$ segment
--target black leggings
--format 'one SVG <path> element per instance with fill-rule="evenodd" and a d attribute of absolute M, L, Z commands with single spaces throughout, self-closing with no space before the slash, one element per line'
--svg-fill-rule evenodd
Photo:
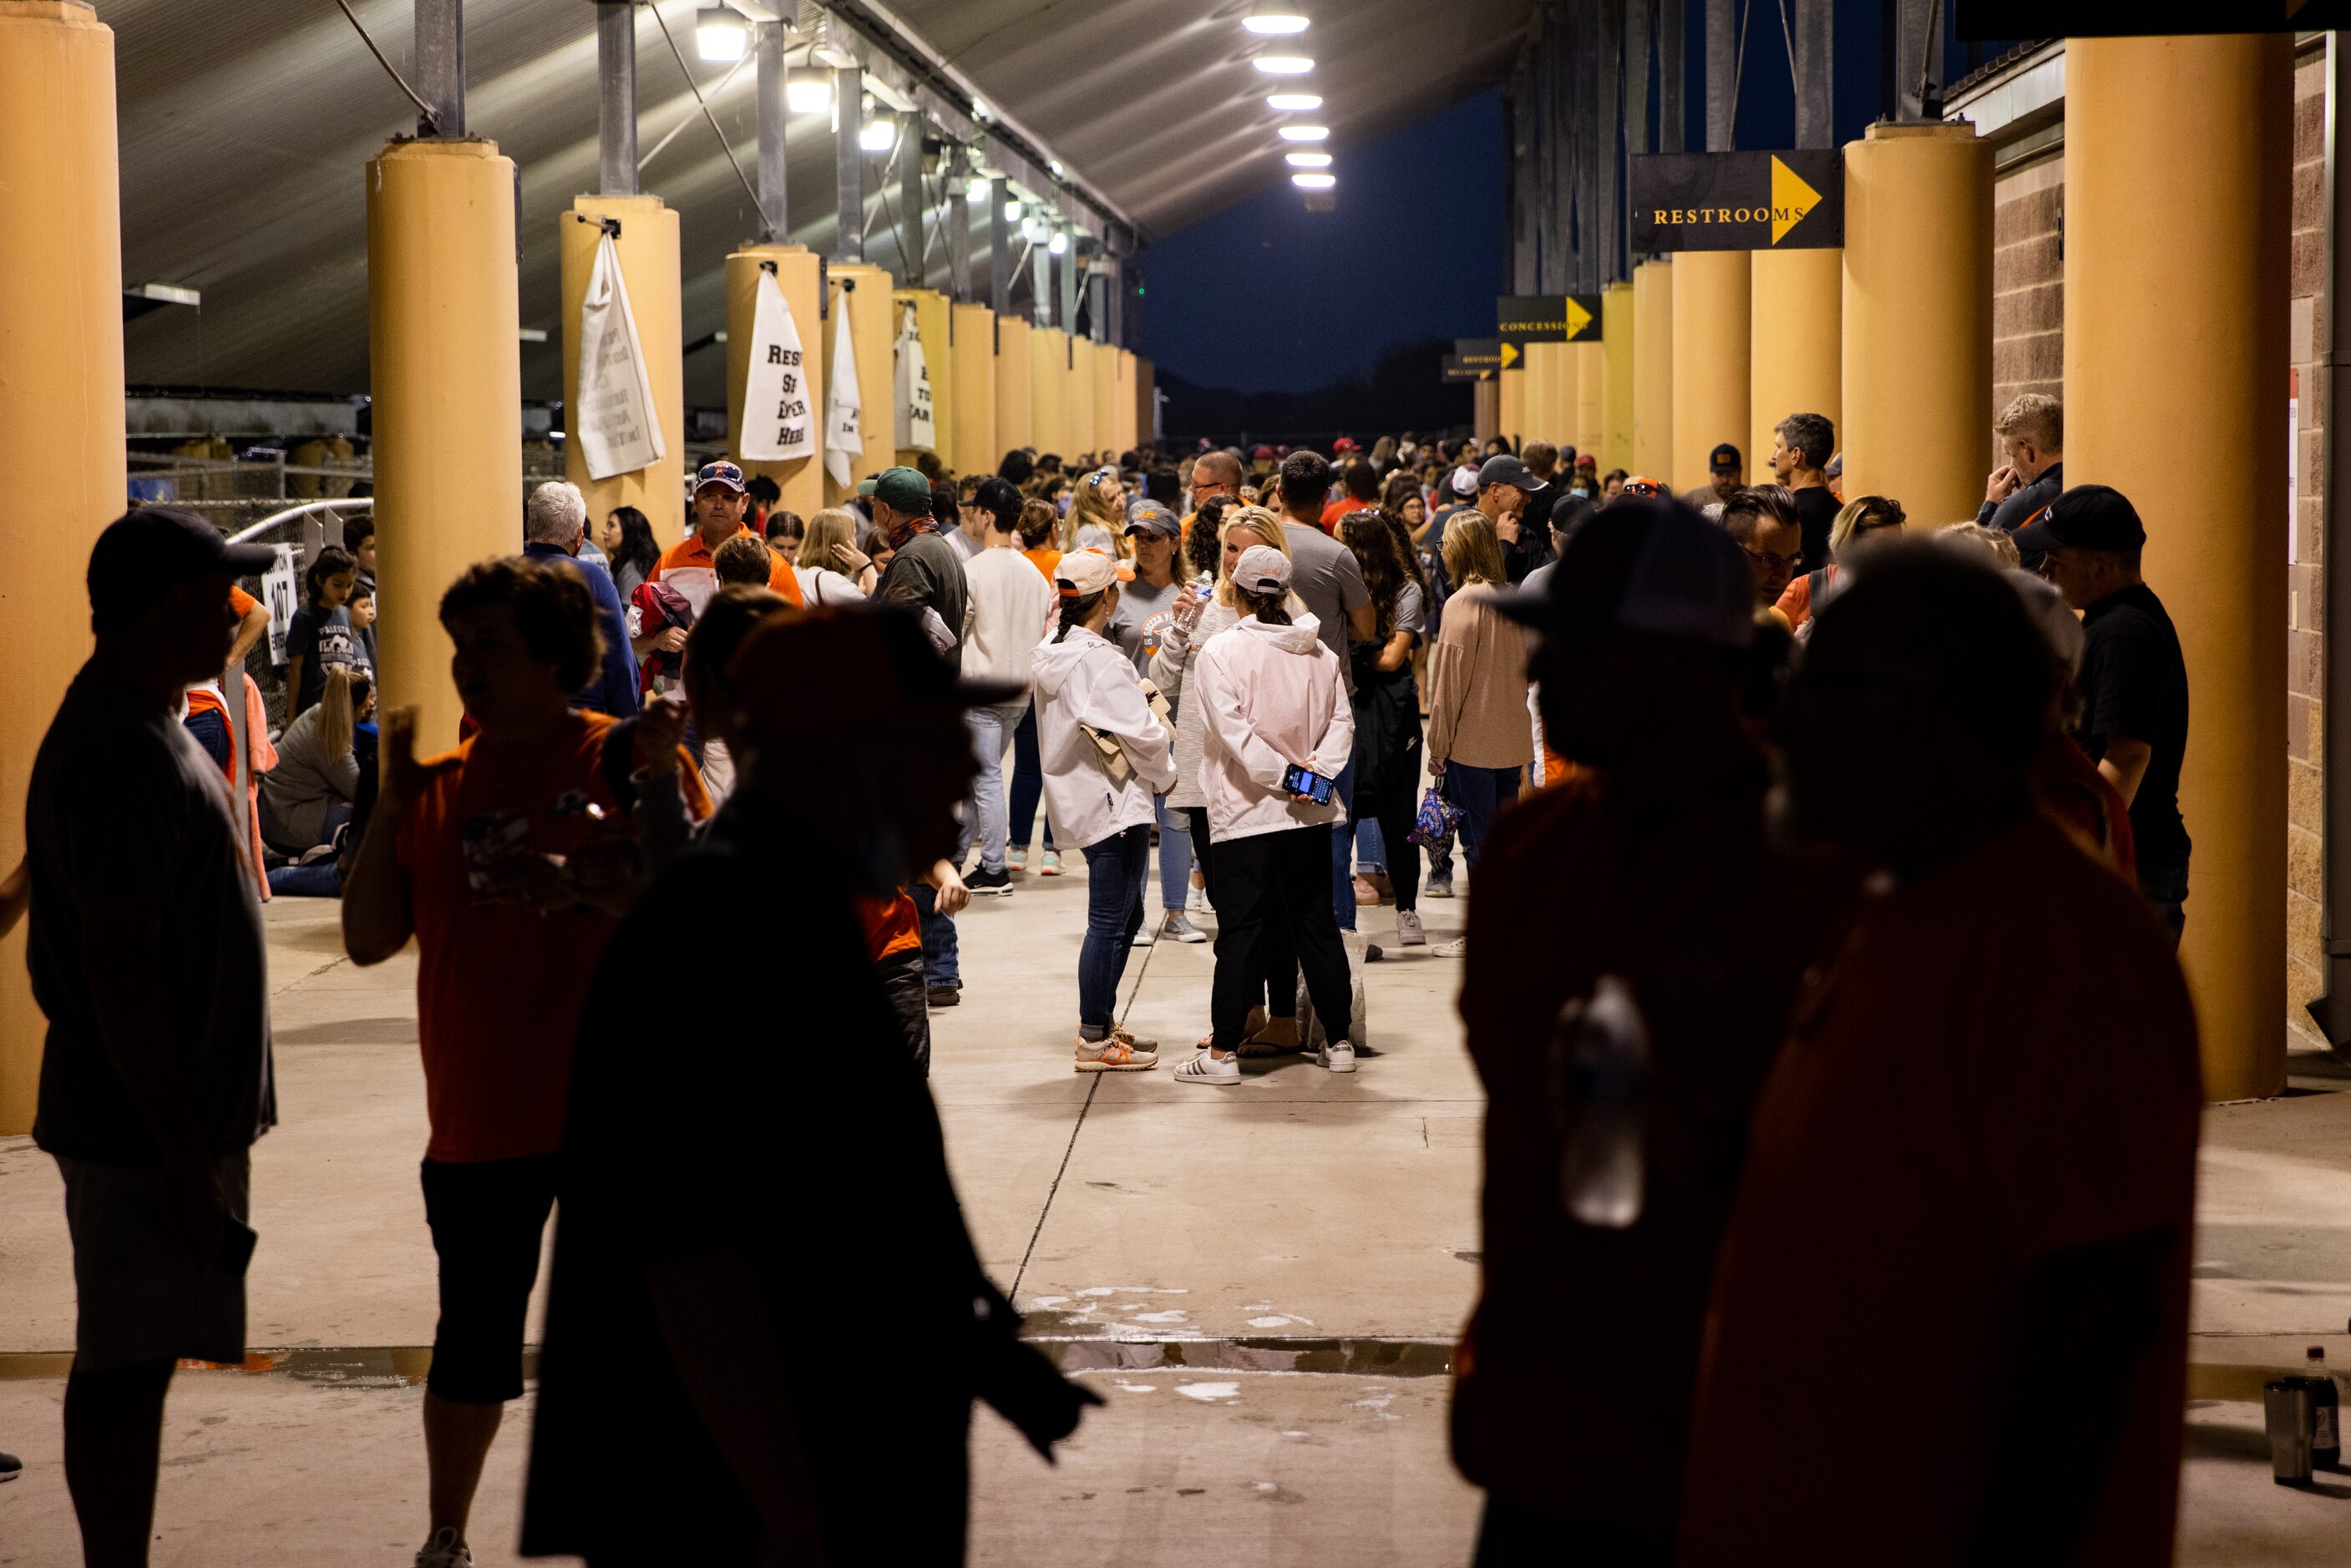
<path fill-rule="evenodd" d="M 1286 927 L 1270 930 L 1261 943 L 1259 960 L 1264 978 L 1264 1002 L 1269 1019 L 1292 1019 L 1296 1016 L 1297 963 Z M 1199 867 L 1208 902 L 1217 908 L 1220 931 L 1223 924 L 1222 909 L 1217 901 L 1219 883 L 1207 813 L 1205 807 L 1181 807 L 1189 824 L 1196 864 Z"/>
<path fill-rule="evenodd" d="M 1409 787 L 1390 791 L 1385 798 L 1376 798 L 1359 785 L 1355 809 L 1358 816 L 1368 816 L 1378 823 L 1395 907 L 1400 911 L 1415 911 L 1421 874 L 1421 849 L 1409 836 L 1416 823 L 1417 805 Z"/>
<path fill-rule="evenodd" d="M 1218 931 L 1211 1005 L 1214 1048 L 1233 1051 L 1243 1038 L 1269 948 L 1285 933 L 1328 1039 L 1344 1040 L 1352 1015 L 1352 977 L 1331 900 L 1332 828 L 1328 824 L 1287 829 L 1218 842 L 1212 848 L 1217 862 Z"/>

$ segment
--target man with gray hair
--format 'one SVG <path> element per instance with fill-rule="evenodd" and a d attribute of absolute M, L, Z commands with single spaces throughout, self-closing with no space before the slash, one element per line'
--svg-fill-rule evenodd
<path fill-rule="evenodd" d="M 2011 533 L 2038 518 L 2063 490 L 2063 409 L 2060 400 L 2048 394 L 2026 392 L 2015 398 L 1996 420 L 1994 429 L 2004 462 L 1988 476 L 1985 499 L 1976 522 Z"/>
<path fill-rule="evenodd" d="M 526 500 L 524 556 L 557 559 L 583 579 L 594 602 L 602 649 L 599 671 L 574 699 L 577 707 L 619 718 L 632 717 L 640 711 L 639 673 L 616 587 L 606 569 L 575 560 L 583 543 L 587 507 L 579 487 L 568 482 L 555 481 L 538 484 Z"/>

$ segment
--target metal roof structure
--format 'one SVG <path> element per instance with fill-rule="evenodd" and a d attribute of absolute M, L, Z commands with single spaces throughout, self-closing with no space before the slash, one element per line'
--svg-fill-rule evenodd
<path fill-rule="evenodd" d="M 1060 162 L 1070 184 L 1050 193 L 1064 220 L 1126 249 L 1261 190 L 1285 172 L 1267 92 L 1278 84 L 1322 93 L 1335 151 L 1391 128 L 1502 79 L 1523 37 L 1534 0 L 1459 0 L 1441 16 L 1401 0 L 1306 0 L 1316 20 L 1300 47 L 1318 62 L 1309 79 L 1260 76 L 1248 59 L 1270 42 L 1242 29 L 1248 0 L 841 0 L 832 36 L 853 33 L 874 91 L 959 136 L 974 130 L 973 99 L 997 125 L 997 169 L 1034 180 L 1036 157 Z M 364 169 L 390 137 L 413 131 L 416 113 L 331 0 L 94 0 L 116 35 L 125 285 L 195 288 L 201 306 L 150 310 L 125 324 L 129 379 L 135 384 L 287 388 L 353 394 L 368 390 Z M 596 7 L 583 0 L 466 0 L 467 127 L 517 161 L 524 394 L 536 400 L 560 396 L 559 214 L 597 182 Z M 745 171 L 755 166 L 754 70 L 700 63 L 692 40 L 697 0 L 660 0 L 637 13 L 642 185 L 681 213 L 683 340 L 692 346 L 725 326 L 723 256 L 758 231 L 758 214 L 687 84 L 692 72 Z M 789 223 L 795 240 L 829 254 L 835 242 L 834 142 L 826 117 L 797 114 L 789 120 Z M 868 163 L 867 257 L 903 273 L 900 151 Z M 397 67 L 411 57 L 413 0 L 352 0 L 353 10 Z M 687 358 L 687 401 L 723 403 L 724 350 L 707 347 Z M 946 286 L 942 182 L 932 182 L 928 283 Z M 974 206 L 974 254 L 985 277 L 987 226 Z M 872 41 L 894 27 L 902 46 L 892 55 Z M 807 22 L 814 6 L 777 5 Z"/>

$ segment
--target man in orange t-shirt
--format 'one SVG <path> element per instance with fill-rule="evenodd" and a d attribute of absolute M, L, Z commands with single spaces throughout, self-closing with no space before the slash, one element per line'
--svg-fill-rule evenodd
<path fill-rule="evenodd" d="M 186 708 L 183 722 L 195 739 L 231 778 L 235 774 L 231 727 L 224 703 L 225 692 L 219 678 L 186 688 Z M 246 657 L 268 630 L 269 614 L 261 602 L 233 584 L 229 587 L 229 602 L 238 624 L 225 665 L 232 665 Z M 241 689 L 237 700 L 243 703 Z"/>
<path fill-rule="evenodd" d="M 506 1402 L 520 1396 L 523 1324 L 556 1184 L 571 1054 L 588 978 L 630 895 L 631 830 L 614 795 L 603 751 L 616 721 L 569 706 L 598 662 L 593 598 L 577 574 L 553 564 L 508 557 L 475 566 L 444 596 L 439 616 L 456 646 L 451 670 L 475 732 L 454 753 L 419 763 L 413 756 L 413 710 L 387 715 L 379 805 L 350 870 L 342 909 L 346 951 L 362 966 L 384 961 L 416 939 L 418 1019 L 431 1133 L 421 1173 L 439 1268 L 440 1312 L 424 1410 L 431 1504 L 427 1552 L 462 1552 L 473 1491 Z M 704 815 L 708 805 L 689 763 L 678 763 L 689 809 Z"/>
<path fill-rule="evenodd" d="M 718 547 L 747 529 L 744 520 L 749 501 L 742 469 L 730 462 L 718 459 L 698 469 L 691 513 L 695 531 L 664 552 L 650 580 L 677 588 L 698 615 L 720 587 L 714 559 Z M 675 653 L 684 649 L 686 628 L 679 625 L 645 631 L 633 603 L 627 615 L 632 646 L 640 659 L 655 651 Z M 768 587 L 796 607 L 803 602 L 797 577 L 781 552 L 771 553 Z"/>

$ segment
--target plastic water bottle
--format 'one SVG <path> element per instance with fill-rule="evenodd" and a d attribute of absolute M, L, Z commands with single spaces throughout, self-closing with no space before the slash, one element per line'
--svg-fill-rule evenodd
<path fill-rule="evenodd" d="M 2341 1453 L 2338 1388 L 2325 1362 L 2324 1346 L 2314 1345 L 2307 1348 L 2304 1381 L 2311 1390 L 2314 1421 L 2312 1457 L 2314 1467 L 2331 1469 L 2340 1468 Z"/>
<path fill-rule="evenodd" d="M 1642 1099 L 1649 1054 L 1646 1025 L 1630 984 L 1617 975 L 1600 976 L 1590 997 L 1572 999 L 1562 1010 L 1552 1045 L 1553 1096 L 1562 1130 L 1562 1201 L 1570 1217 L 1589 1227 L 1622 1230 L 1637 1222 L 1643 1211 L 1645 1181 Z"/>

